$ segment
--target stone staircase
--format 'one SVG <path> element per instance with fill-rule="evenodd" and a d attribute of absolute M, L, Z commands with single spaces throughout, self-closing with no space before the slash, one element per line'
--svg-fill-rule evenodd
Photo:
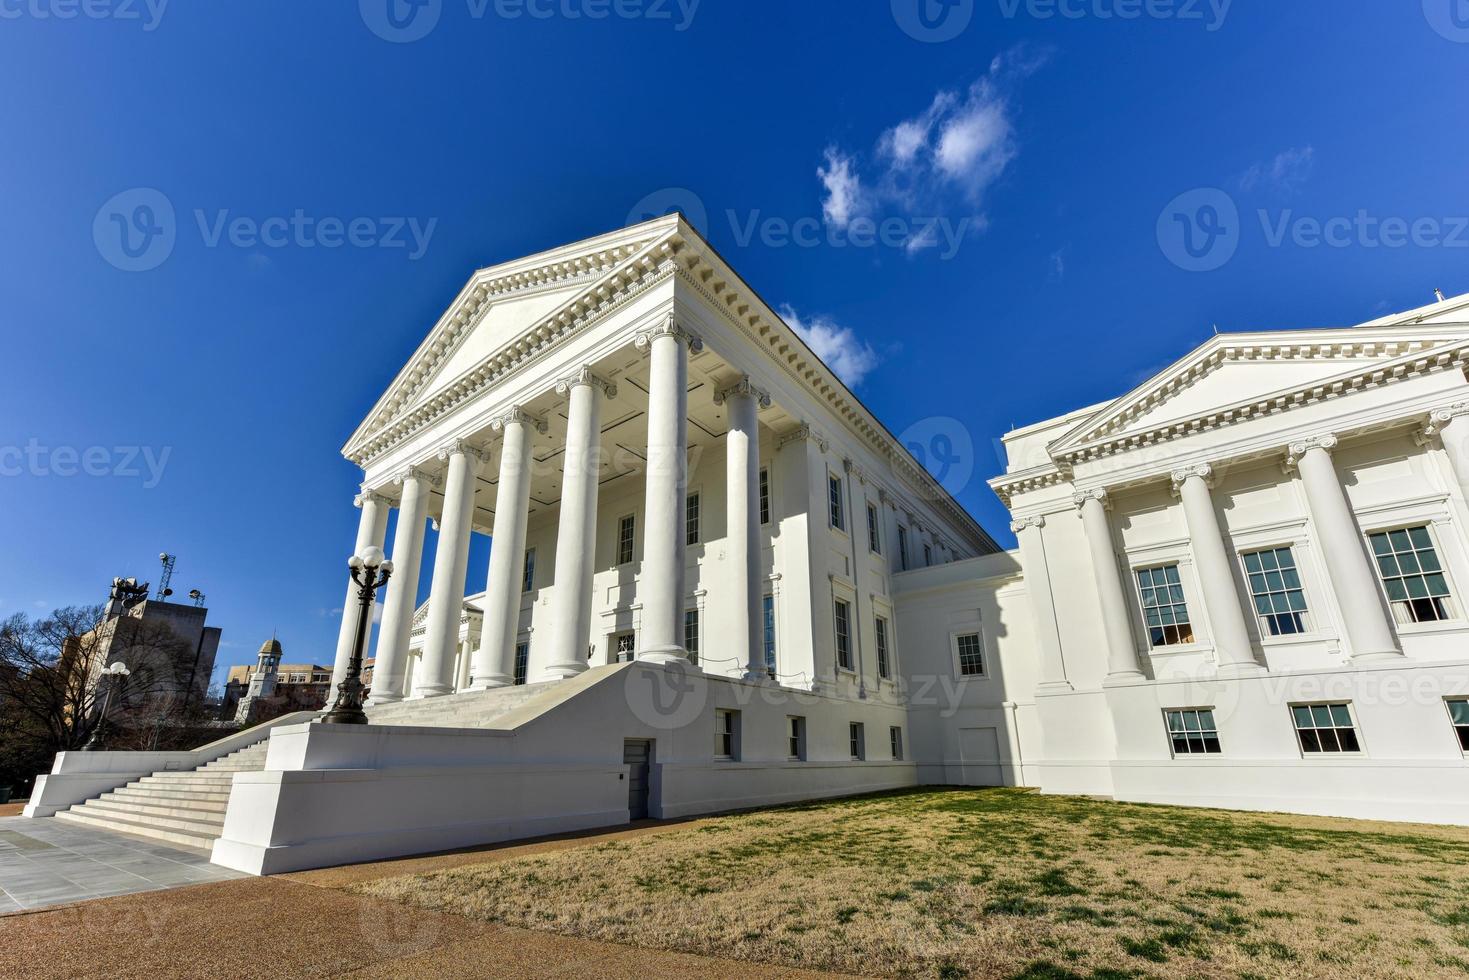
<path fill-rule="evenodd" d="M 193 770 L 158 772 L 54 814 L 57 820 L 140 836 L 194 848 L 207 849 L 221 836 L 233 778 L 236 772 L 264 770 L 268 737 Z"/>
<path fill-rule="evenodd" d="M 447 695 L 431 699 L 411 700 L 382 705 L 372 705 L 366 709 L 370 724 L 380 725 L 455 728 L 478 728 L 493 727 L 497 721 L 523 705 L 556 688 L 559 682 L 550 681 Z"/>

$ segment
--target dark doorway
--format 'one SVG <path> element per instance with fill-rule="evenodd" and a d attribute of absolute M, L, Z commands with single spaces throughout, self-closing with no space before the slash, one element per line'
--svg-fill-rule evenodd
<path fill-rule="evenodd" d="M 624 743 L 624 762 L 628 770 L 628 800 L 629 814 L 631 821 L 649 817 L 649 801 L 650 773 L 652 753 L 652 741 L 644 739 L 627 739 Z"/>

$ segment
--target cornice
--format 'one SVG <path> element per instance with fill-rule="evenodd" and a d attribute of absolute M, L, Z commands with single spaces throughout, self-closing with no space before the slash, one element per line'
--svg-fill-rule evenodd
<path fill-rule="evenodd" d="M 1003 474 L 990 480 L 988 484 L 1004 504 L 1009 507 L 1014 496 L 1067 483 L 1071 478 L 1069 473 L 1050 463 L 1009 474 Z"/>

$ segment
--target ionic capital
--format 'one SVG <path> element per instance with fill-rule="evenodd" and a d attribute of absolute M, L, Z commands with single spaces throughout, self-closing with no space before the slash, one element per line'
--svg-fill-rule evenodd
<path fill-rule="evenodd" d="M 777 450 L 782 449 L 788 445 L 809 441 L 815 442 L 824 454 L 828 449 L 829 444 L 825 437 L 816 432 L 809 424 L 803 422 L 800 426 L 781 437 L 777 444 Z"/>
<path fill-rule="evenodd" d="M 702 339 L 680 326 L 671 313 L 663 323 L 639 333 L 635 340 L 635 347 L 640 350 L 649 350 L 654 339 L 671 336 L 687 346 L 692 353 L 697 353 L 703 350 Z"/>
<path fill-rule="evenodd" d="M 601 390 L 604 396 L 608 398 L 615 398 L 617 394 L 617 386 L 593 373 L 589 366 L 584 365 L 568 376 L 556 382 L 555 387 L 556 394 L 565 395 L 574 387 L 583 386 L 595 387 Z"/>
<path fill-rule="evenodd" d="M 421 466 L 409 466 L 393 475 L 392 482 L 396 485 L 401 486 L 411 479 L 415 480 L 433 489 L 441 488 L 443 481 L 439 475 Z"/>
<path fill-rule="evenodd" d="M 1422 430 L 1422 434 L 1428 438 L 1439 435 L 1445 426 L 1458 417 L 1469 414 L 1469 402 L 1461 402 L 1433 409 L 1429 414 L 1428 421 Z"/>
<path fill-rule="evenodd" d="M 517 405 L 509 409 L 491 420 L 490 425 L 492 430 L 498 432 L 513 424 L 529 425 L 535 428 L 539 433 L 544 434 L 548 431 L 548 424 L 545 419 L 530 414 Z"/>
<path fill-rule="evenodd" d="M 1039 530 L 1045 526 L 1046 520 L 1043 515 L 1036 515 L 1012 520 L 1010 526 L 1012 533 L 1019 534 L 1023 531 L 1029 529 L 1035 529 Z"/>
<path fill-rule="evenodd" d="M 1329 433 L 1312 437 L 1291 443 L 1288 448 L 1288 455 L 1286 461 L 1286 467 L 1293 467 L 1310 450 L 1319 449 L 1329 453 L 1335 449 L 1339 443 L 1338 437 Z"/>
<path fill-rule="evenodd" d="M 745 375 L 738 381 L 724 388 L 716 390 L 713 399 L 715 405 L 722 405 L 732 397 L 751 397 L 755 399 L 759 408 L 770 408 L 771 400 L 768 393 L 754 386 L 749 376 Z"/>
<path fill-rule="evenodd" d="M 1171 473 L 1172 486 L 1175 493 L 1180 491 L 1185 482 L 1192 478 L 1198 478 L 1204 481 L 1205 485 L 1212 487 L 1213 468 L 1207 462 L 1174 469 Z"/>
<path fill-rule="evenodd" d="M 1110 508 L 1110 502 L 1108 491 L 1104 488 L 1095 488 L 1086 490 L 1080 490 L 1073 493 L 1073 504 L 1078 509 L 1082 509 L 1087 502 L 1094 500 L 1098 502 L 1105 508 Z"/>
<path fill-rule="evenodd" d="M 362 492 L 357 495 L 354 499 L 354 506 L 359 509 L 363 508 L 369 502 L 386 507 L 391 506 L 393 502 L 390 498 L 374 490 L 368 490 L 364 487 Z"/>
<path fill-rule="evenodd" d="M 466 440 L 454 440 L 437 449 L 435 456 L 439 461 L 447 461 L 454 455 L 464 455 L 479 463 L 485 463 L 490 459 L 489 450 L 469 444 Z"/>

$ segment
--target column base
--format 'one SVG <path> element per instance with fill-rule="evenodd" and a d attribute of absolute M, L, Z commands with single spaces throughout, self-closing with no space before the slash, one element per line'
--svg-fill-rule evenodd
<path fill-rule="evenodd" d="M 690 661 L 687 649 L 680 645 L 674 645 L 651 647 L 636 651 L 635 660 L 640 662 L 664 664 L 669 663 L 681 662 L 687 665 Z"/>
<path fill-rule="evenodd" d="M 1397 661 L 1406 659 L 1405 654 L 1399 651 L 1370 652 L 1352 655 L 1349 659 L 1349 663 L 1353 664 L 1370 663 L 1379 663 Z"/>
<path fill-rule="evenodd" d="M 364 703 L 366 707 L 371 707 L 401 702 L 405 699 L 400 694 L 394 694 L 381 697 L 373 697 Z"/>
<path fill-rule="evenodd" d="M 452 689 L 448 687 L 423 687 L 415 691 L 413 695 L 404 700 L 415 701 L 428 699 L 436 697 L 445 696 L 454 693 Z"/>
<path fill-rule="evenodd" d="M 574 662 L 570 663 L 550 665 L 543 669 L 535 681 L 556 681 L 570 679 L 579 675 L 587 670 L 589 665 L 582 662 Z"/>
<path fill-rule="evenodd" d="M 748 682 L 764 682 L 773 683 L 775 679 L 771 677 L 767 668 L 762 665 L 757 668 L 753 666 L 747 666 L 742 679 Z"/>
<path fill-rule="evenodd" d="M 477 678 L 468 686 L 467 691 L 481 691 L 514 686 L 514 678 L 508 675 L 498 674 L 486 677 L 482 679 Z"/>

